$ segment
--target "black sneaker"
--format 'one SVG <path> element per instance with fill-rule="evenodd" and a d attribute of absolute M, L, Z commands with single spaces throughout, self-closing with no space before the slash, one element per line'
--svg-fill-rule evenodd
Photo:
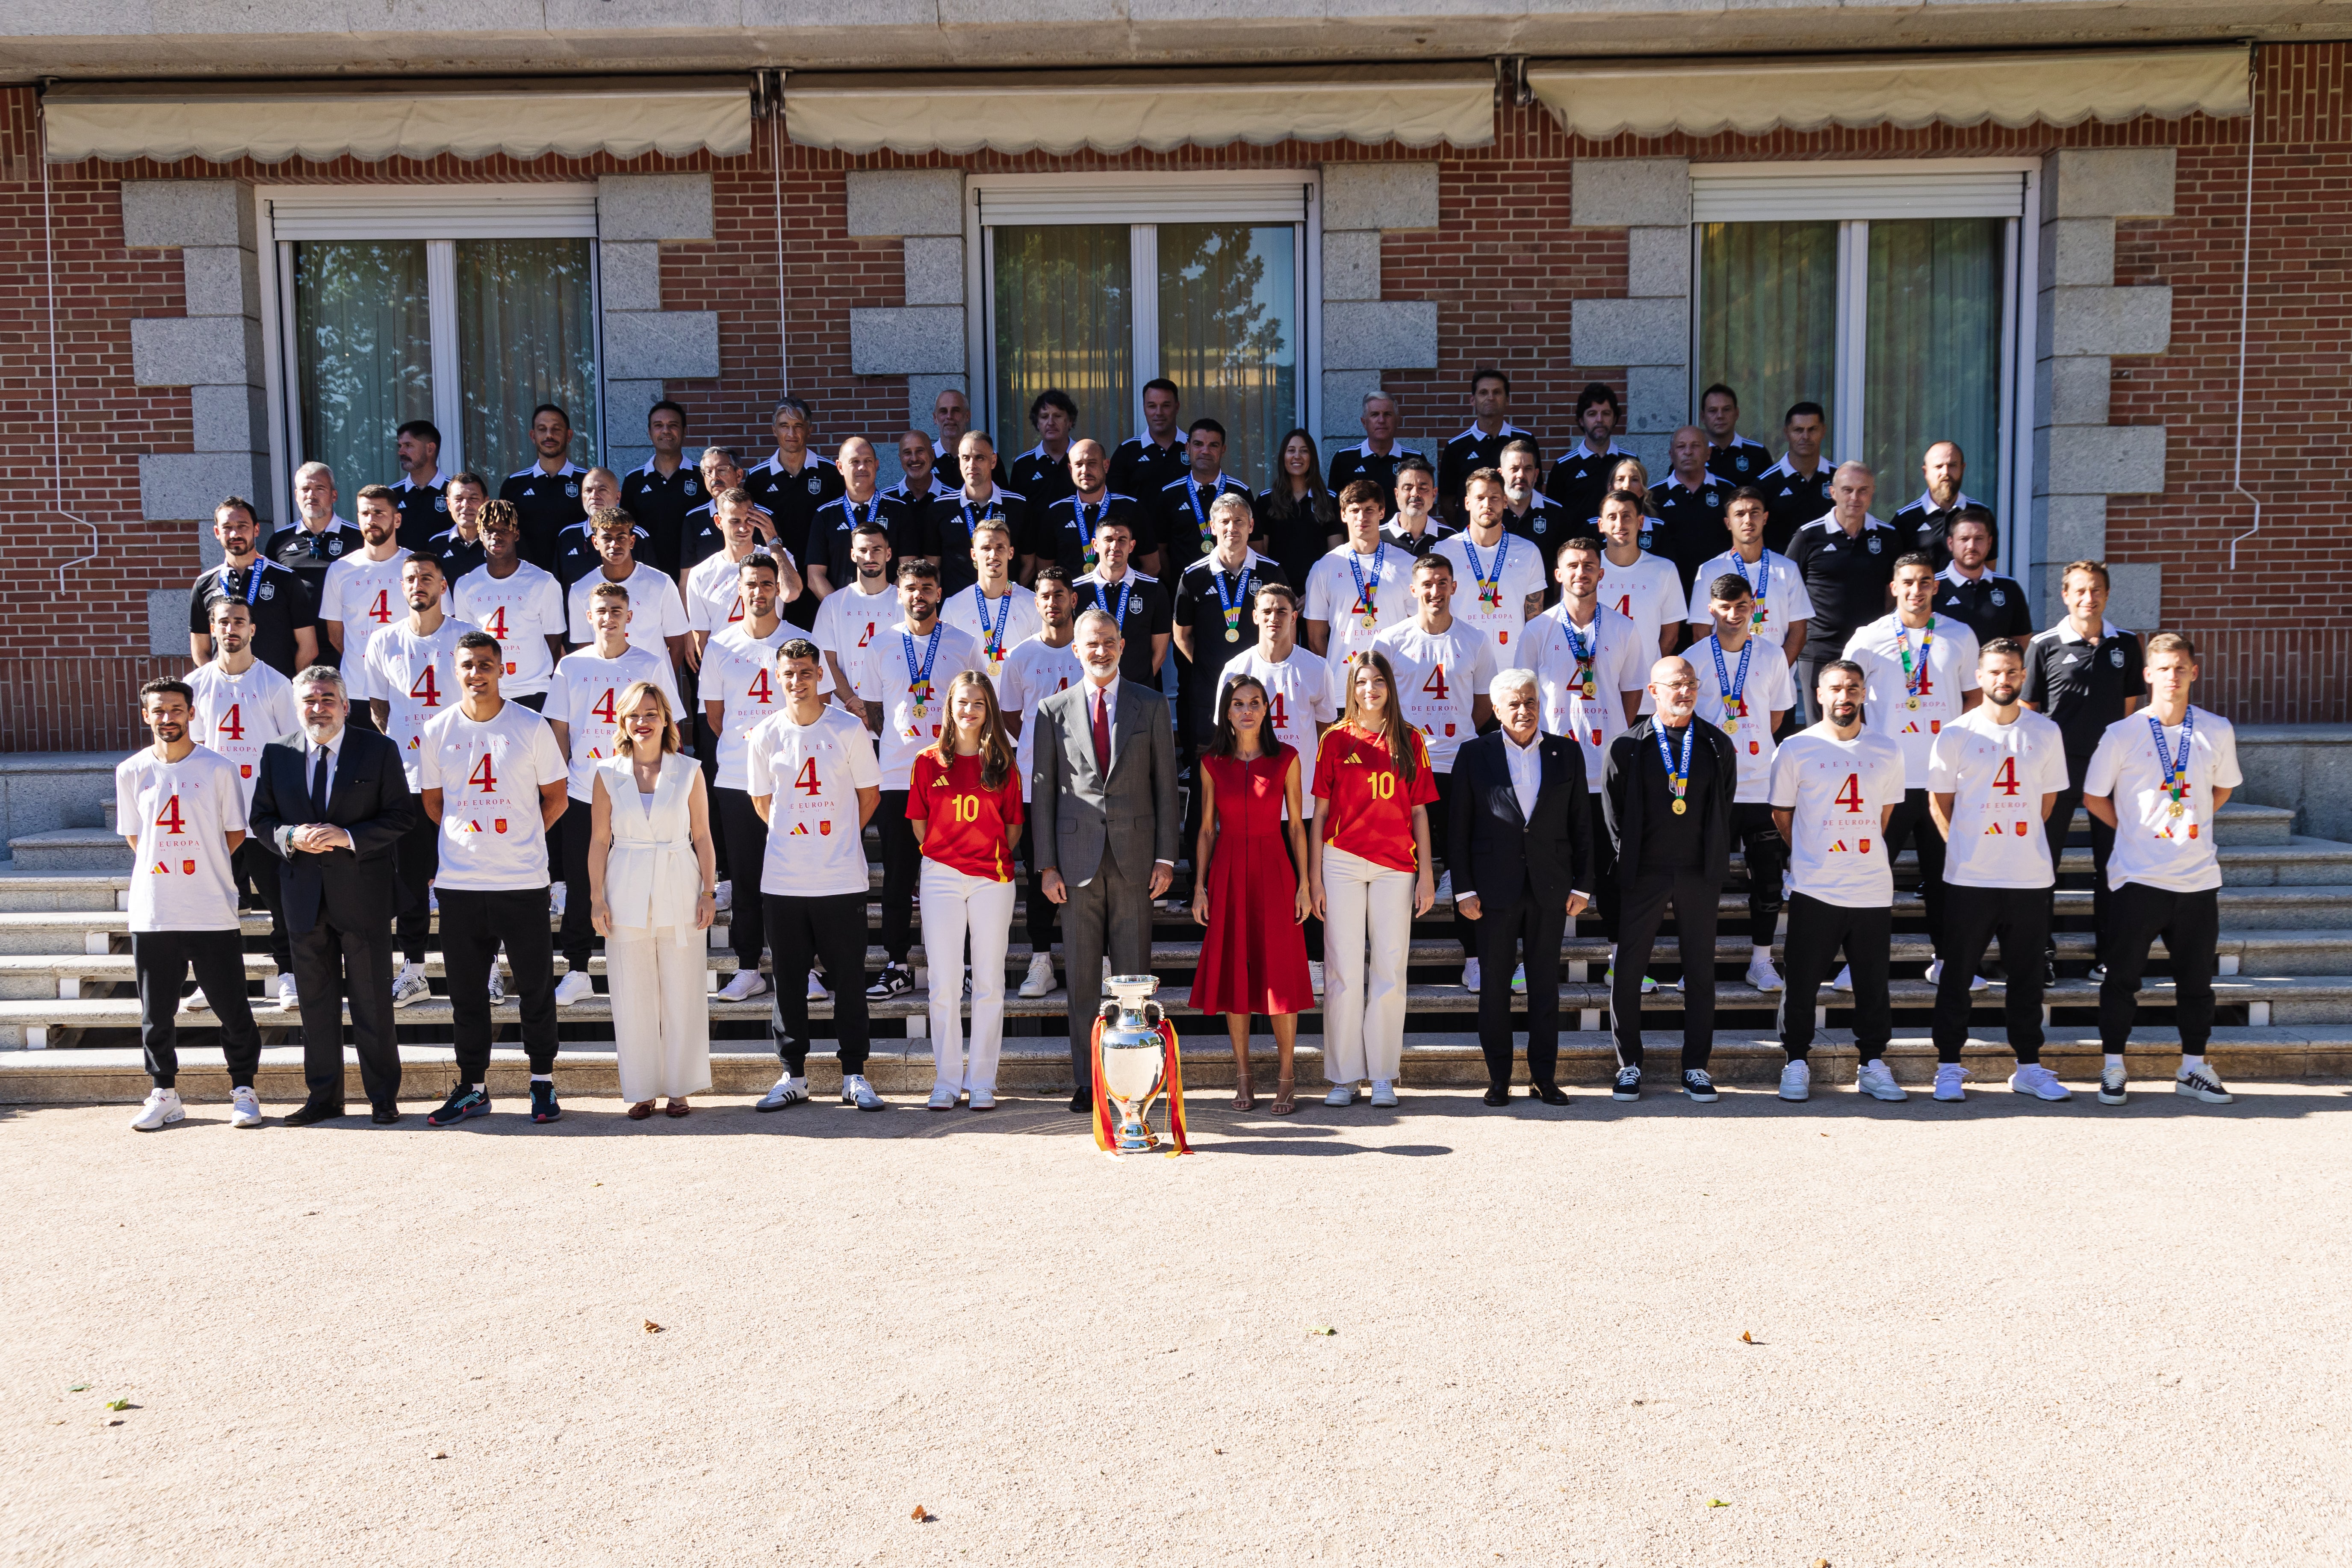
<path fill-rule="evenodd" d="M 2053 948 L 2045 952 L 2044 964 L 2044 983 L 2046 987 L 2053 987 L 2058 983 L 2059 977 L 2056 955 Z"/>
<path fill-rule="evenodd" d="M 462 1120 L 488 1114 L 492 1105 L 485 1092 L 462 1082 L 454 1086 L 445 1103 L 436 1110 L 428 1113 L 425 1119 L 428 1125 L 436 1127 L 453 1124 Z"/>
<path fill-rule="evenodd" d="M 1639 1066 L 1629 1065 L 1620 1069 L 1615 1079 L 1612 1095 L 1613 1100 L 1623 1102 L 1638 1101 L 1641 1095 L 1642 1070 Z"/>
<path fill-rule="evenodd" d="M 1683 1092 L 1693 1101 L 1703 1103 L 1714 1103 L 1718 1097 L 1707 1071 L 1702 1069 L 1684 1070 L 1681 1074 L 1681 1085 Z"/>
<path fill-rule="evenodd" d="M 562 1113 L 552 1081 L 534 1080 L 530 1082 L 532 1121 L 537 1124 L 551 1123 L 560 1119 Z"/>
<path fill-rule="evenodd" d="M 866 988 L 866 994 L 869 1000 L 883 1000 L 911 993 L 915 987 L 908 967 L 898 964 L 886 964 L 879 973 L 877 981 Z"/>

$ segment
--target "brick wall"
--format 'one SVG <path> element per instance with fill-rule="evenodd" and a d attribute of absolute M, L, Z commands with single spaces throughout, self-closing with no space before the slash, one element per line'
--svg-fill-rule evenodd
<path fill-rule="evenodd" d="M 2040 153 L 2063 145 L 2180 147 L 2178 216 L 2122 225 L 2116 280 L 2171 284 L 2177 314 L 2168 354 L 2116 363 L 2116 420 L 2168 425 L 2171 465 L 2163 497 L 2118 497 L 2110 507 L 2110 557 L 2166 564 L 2166 615 L 2216 644 L 2207 696 L 2244 721 L 2347 720 L 2351 612 L 2302 586 L 2338 532 L 2333 471 L 2345 446 L 2347 328 L 2341 232 L 2352 198 L 2352 127 L 2343 104 L 2344 45 L 2266 50 L 2261 76 L 2248 470 L 2265 517 L 2228 578 L 2217 566 L 2252 509 L 2229 495 L 2245 142 L 2243 123 L 2191 119 L 2105 126 L 1852 131 L 1589 142 L 1569 138 L 1539 106 L 1502 110 L 1493 147 L 1420 152 L 1344 144 L 1183 149 L 1166 154 L 854 158 L 784 143 L 779 171 L 765 127 L 746 157 L 208 165 L 89 164 L 50 171 L 58 275 L 60 434 L 52 439 L 40 175 L 30 89 L 0 90 L 0 467 L 10 480 L 12 570 L 0 584 L 0 748 L 130 745 L 135 735 L 121 693 L 168 664 L 145 653 L 145 591 L 186 584 L 199 568 L 191 529 L 140 521 L 137 456 L 191 444 L 186 393 L 130 384 L 128 319 L 180 309 L 177 256 L 123 248 L 118 188 L 121 179 L 232 175 L 269 183 L 580 180 L 612 172 L 709 171 L 715 180 L 715 241 L 664 246 L 664 306 L 719 313 L 722 375 L 670 386 L 694 416 L 690 439 L 763 451 L 767 409 L 785 384 L 815 405 L 824 445 L 852 432 L 890 433 L 905 419 L 904 381 L 848 372 L 847 311 L 904 298 L 899 244 L 847 235 L 844 173 L 850 168 L 954 166 L 975 172 L 1254 169 L 1426 156 L 1440 164 L 1440 229 L 1384 242 L 1383 295 L 1440 303 L 1440 369 L 1394 377 L 1412 438 L 1440 442 L 1463 425 L 1468 371 L 1500 363 L 1517 383 L 1515 416 L 1555 451 L 1570 437 L 1573 393 L 1592 378 L 1623 387 L 1622 368 L 1568 363 L 1570 303 L 1624 289 L 1623 233 L 1568 225 L 1572 159 L 1667 154 L 1722 160 Z M 72 567 L 90 537 L 67 511 L 99 527 L 104 564 Z M 783 257 L 779 279 L 776 191 L 782 189 Z M 2283 458 L 2328 476 L 2308 483 Z"/>

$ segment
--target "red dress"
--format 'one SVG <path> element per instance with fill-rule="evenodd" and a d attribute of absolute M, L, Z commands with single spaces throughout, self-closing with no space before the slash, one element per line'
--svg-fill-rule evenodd
<path fill-rule="evenodd" d="M 1270 754 L 1250 762 L 1229 757 L 1202 756 L 1197 762 L 1213 782 L 1217 833 L 1206 875 L 1209 917 L 1190 1001 L 1194 1009 L 1208 1013 L 1296 1014 L 1315 1009 L 1302 925 L 1294 918 L 1297 874 L 1283 821 L 1286 779 L 1297 755 L 1291 747 L 1276 742 Z"/>

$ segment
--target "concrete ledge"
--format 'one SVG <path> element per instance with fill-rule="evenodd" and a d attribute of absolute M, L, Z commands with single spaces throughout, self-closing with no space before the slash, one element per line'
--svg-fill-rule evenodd
<path fill-rule="evenodd" d="M 1327 235 L 1335 231 L 1435 228 L 1440 221 L 1438 166 L 1434 162 L 1395 162 L 1373 163 L 1330 163 L 1322 170 L 1323 228 Z"/>
<path fill-rule="evenodd" d="M 959 170 L 888 171 L 851 170 L 845 174 L 846 231 L 851 236 L 962 235 L 963 176 Z"/>
<path fill-rule="evenodd" d="M 597 234 L 602 241 L 711 241 L 715 235 L 711 177 L 706 173 L 601 175 L 597 182 Z"/>
<path fill-rule="evenodd" d="M 257 248 L 256 221 L 250 187 L 241 181 L 220 179 L 126 180 L 120 188 L 125 246 L 131 248 L 206 246 Z"/>
<path fill-rule="evenodd" d="M 2175 214 L 2177 154 L 2172 147 L 2147 149 L 2067 149 L 2046 156 L 2042 183 L 2044 218 L 2168 217 Z"/>
<path fill-rule="evenodd" d="M 912 306 L 904 308 L 854 308 L 849 312 L 851 371 L 862 375 L 957 372 L 965 368 L 965 313 L 960 306 Z"/>
<path fill-rule="evenodd" d="M 604 319 L 606 368 L 609 376 L 625 381 L 708 379 L 720 374 L 718 313 L 714 311 L 607 311 Z"/>
<path fill-rule="evenodd" d="M 142 518 L 150 522 L 209 520 L 214 506 L 225 496 L 236 494 L 260 500 L 269 493 L 266 457 L 259 453 L 222 452 L 182 454 L 151 454 L 139 457 Z"/>
<path fill-rule="evenodd" d="M 2124 356 L 2162 354 L 2170 344 L 2173 296 L 2168 285 L 2130 287 L 2055 287 L 2045 292 L 2042 336 L 2049 352 L 2058 356 Z"/>
<path fill-rule="evenodd" d="M 1580 367 L 1687 364 L 1689 350 L 1689 307 L 1684 298 L 1596 298 L 1572 301 L 1570 360 Z"/>
<path fill-rule="evenodd" d="M 2035 443 L 2051 495 L 2161 494 L 2165 488 L 2166 428 L 2160 425 L 2100 425 L 2096 426 L 2053 426 L 2037 433 Z"/>
<path fill-rule="evenodd" d="M 1571 225 L 1578 226 L 1646 226 L 1686 229 L 1693 218 L 1688 159 L 1673 158 L 1614 160 L 1575 159 L 1571 171 Z M 1591 361 L 1580 359 L 1580 363 L 1611 363 L 1622 361 Z"/>
<path fill-rule="evenodd" d="M 258 375 L 261 349 L 260 323 L 252 318 L 236 316 L 136 318 L 129 320 L 133 382 L 141 386 L 247 385 Z"/>
<path fill-rule="evenodd" d="M 1323 304 L 1323 362 L 1328 370 L 1434 370 L 1438 363 L 1438 304 L 1433 301 L 1333 302 Z"/>

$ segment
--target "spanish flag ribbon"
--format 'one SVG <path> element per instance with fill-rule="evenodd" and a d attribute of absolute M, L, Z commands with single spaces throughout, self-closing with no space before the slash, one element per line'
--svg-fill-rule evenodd
<path fill-rule="evenodd" d="M 1168 1098 L 1169 1133 L 1175 1155 L 1189 1154 L 1180 1052 L 1173 1021 L 1163 1019 L 1159 1027 L 1164 1051 L 1163 1087 Z M 1099 1068 L 1099 1040 L 1105 1022 L 1098 1017 L 1092 1030 L 1090 1048 L 1096 1070 L 1093 1073 L 1093 1130 L 1097 1150 L 1108 1153 L 1115 1151 L 1115 1120 Z"/>

